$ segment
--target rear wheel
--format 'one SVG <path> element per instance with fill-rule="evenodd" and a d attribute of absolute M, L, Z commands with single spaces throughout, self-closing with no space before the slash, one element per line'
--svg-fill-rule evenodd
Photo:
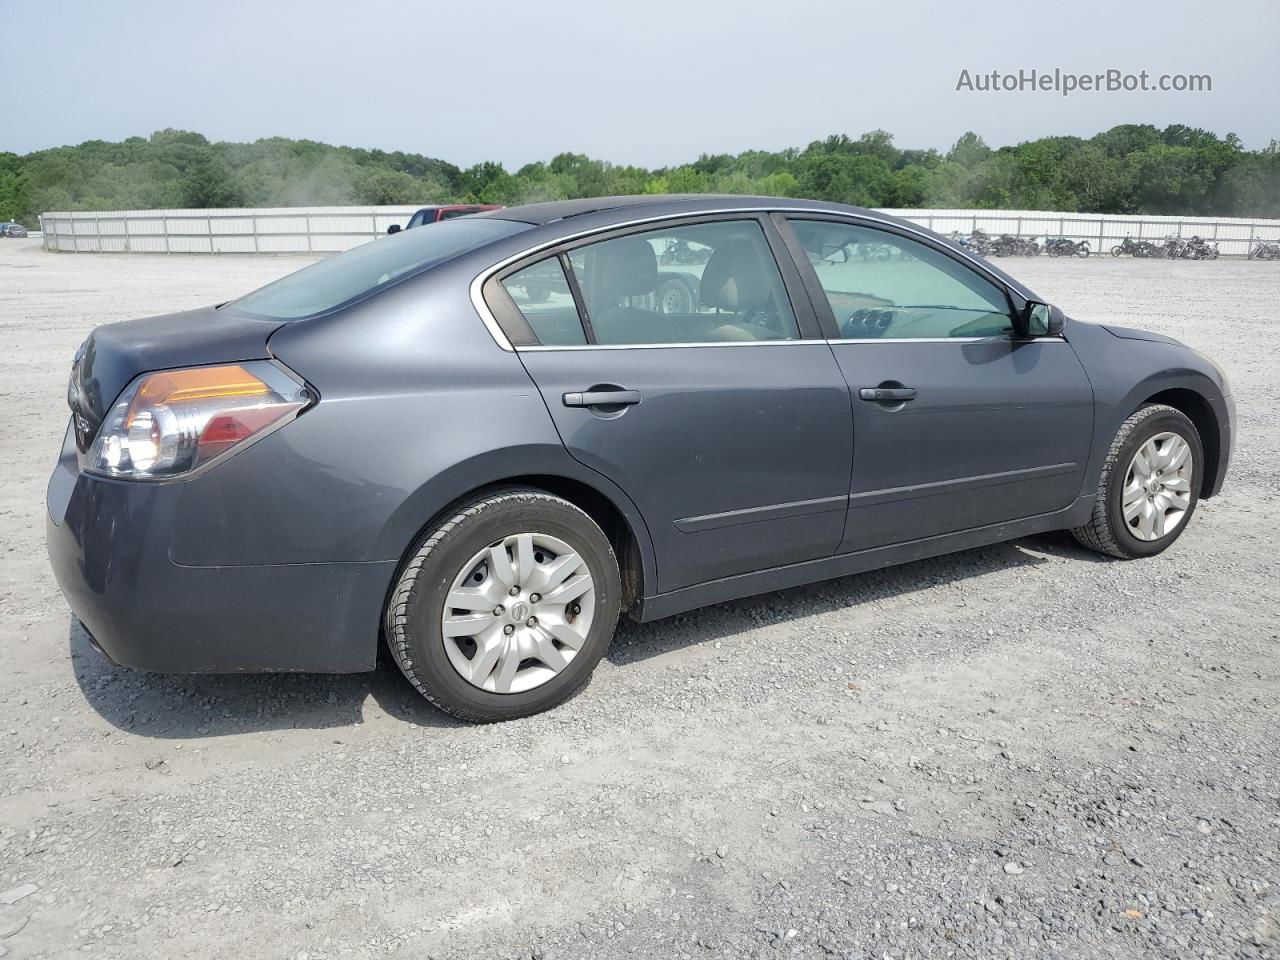
<path fill-rule="evenodd" d="M 561 704 L 585 685 L 613 637 L 621 603 L 618 565 L 608 539 L 590 517 L 569 502 L 538 490 L 521 488 L 497 492 L 464 504 L 416 545 L 389 600 L 384 619 L 389 649 L 403 673 L 426 698 L 445 712 L 472 722 L 492 722 L 530 715 Z"/>
<path fill-rule="evenodd" d="M 1090 522 L 1072 531 L 1081 544 L 1118 558 L 1131 559 L 1156 555 L 1172 544 L 1186 528 L 1197 506 L 1202 474 L 1203 453 L 1200 437 L 1191 421 L 1178 410 L 1164 405 L 1154 404 L 1141 408 L 1121 425 L 1110 448 L 1102 472 Z"/>

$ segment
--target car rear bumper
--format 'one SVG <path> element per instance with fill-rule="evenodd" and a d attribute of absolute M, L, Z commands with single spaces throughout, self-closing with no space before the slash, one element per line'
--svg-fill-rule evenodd
<path fill-rule="evenodd" d="M 100 650 L 115 663 L 136 669 L 172 673 L 270 672 L 278 671 L 355 672 L 374 668 L 380 612 L 396 562 L 319 563 L 243 566 L 184 566 L 170 560 L 170 531 L 180 484 L 115 481 L 80 472 L 70 431 L 48 487 L 47 546 L 55 576 L 70 606 Z"/>

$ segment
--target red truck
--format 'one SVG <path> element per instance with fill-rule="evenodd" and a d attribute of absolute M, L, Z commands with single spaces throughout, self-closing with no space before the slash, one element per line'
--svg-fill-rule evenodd
<path fill-rule="evenodd" d="M 387 228 L 387 234 L 399 233 L 402 229 L 407 229 L 491 210 L 503 209 L 500 205 L 463 204 L 456 205 L 437 205 L 424 207 L 415 212 L 404 228 L 396 223 Z"/>

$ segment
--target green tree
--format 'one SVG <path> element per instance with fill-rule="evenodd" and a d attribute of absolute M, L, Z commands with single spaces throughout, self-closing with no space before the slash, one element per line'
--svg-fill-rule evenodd
<path fill-rule="evenodd" d="M 398 151 L 333 146 L 315 141 L 266 138 L 249 143 L 212 142 L 198 132 L 170 128 L 116 142 L 98 140 L 22 155 L 0 154 L 0 216 L 13 216 L 33 226 L 40 211 L 59 209 L 137 209 L 191 206 L 413 203 L 464 201 L 506 204 L 614 194 L 715 192 L 806 197 L 866 206 L 1005 207 L 1124 213 L 1133 212 L 1280 216 L 1280 150 L 1245 151 L 1237 136 L 1185 125 L 1124 124 L 1089 137 L 1045 137 L 993 150 L 974 132 L 964 133 L 944 155 L 933 149 L 900 149 L 887 131 L 832 135 L 800 149 L 704 154 L 690 163 L 655 170 L 617 165 L 571 151 L 525 165 L 512 175 L 499 163 L 481 162 L 464 170 L 442 159 Z"/>
<path fill-rule="evenodd" d="M 992 152 L 980 136 L 971 131 L 962 135 L 951 148 L 947 155 L 947 160 L 969 169 L 976 167 L 990 156 Z"/>

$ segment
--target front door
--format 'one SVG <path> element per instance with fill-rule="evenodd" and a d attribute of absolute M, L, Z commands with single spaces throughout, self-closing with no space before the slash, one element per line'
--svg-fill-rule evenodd
<path fill-rule="evenodd" d="M 849 388 L 854 420 L 854 455 L 846 533 L 839 552 L 851 552 L 1051 513 L 1069 506 L 1080 493 L 1092 435 L 1092 389 L 1072 346 L 1062 338 L 1016 339 L 1012 334 L 1011 306 L 1003 289 L 977 271 L 941 251 L 899 234 L 841 221 L 797 220 L 790 221 L 796 248 L 804 252 L 808 267 L 801 265 L 831 310 L 825 321 L 834 323 L 832 348 Z"/>
<path fill-rule="evenodd" d="M 520 357 L 539 388 L 569 453 L 625 490 L 644 516 L 655 549 L 659 592 L 755 570 L 832 555 L 841 541 L 848 493 L 852 430 L 847 387 L 829 347 L 821 340 L 804 338 L 762 223 L 754 217 L 652 230 L 599 241 L 509 272 L 501 284 L 540 342 L 520 349 Z M 656 295 L 678 281 L 689 296 Z"/>

